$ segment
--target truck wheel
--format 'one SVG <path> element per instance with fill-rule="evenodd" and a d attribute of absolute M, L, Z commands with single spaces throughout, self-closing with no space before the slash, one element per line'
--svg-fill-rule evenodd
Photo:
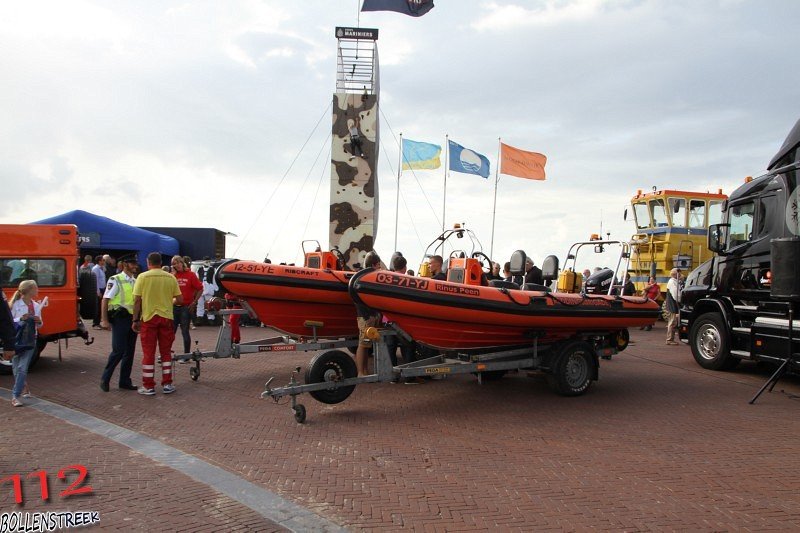
<path fill-rule="evenodd" d="M 730 352 L 730 342 L 725 324 L 720 314 L 712 312 L 701 315 L 692 326 L 689 337 L 692 353 L 697 363 L 704 368 L 714 370 L 729 370 L 734 368 L 740 360 L 732 356 Z"/>
<path fill-rule="evenodd" d="M 354 359 L 341 350 L 332 350 L 318 355 L 312 359 L 305 376 L 305 383 L 335 382 L 358 376 Z M 321 403 L 330 404 L 340 403 L 349 397 L 355 389 L 355 385 L 328 390 L 309 391 L 310 395 Z"/>
<path fill-rule="evenodd" d="M 595 362 L 594 351 L 591 345 L 582 341 L 575 341 L 566 344 L 555 356 L 555 360 L 546 376 L 548 383 L 553 391 L 564 396 L 579 396 L 588 390 L 591 384 Z"/>

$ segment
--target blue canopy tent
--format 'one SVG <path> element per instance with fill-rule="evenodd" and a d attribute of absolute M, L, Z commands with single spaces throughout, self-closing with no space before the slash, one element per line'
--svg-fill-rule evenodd
<path fill-rule="evenodd" d="M 81 248 L 94 249 L 105 251 L 117 250 L 136 251 L 140 264 L 145 265 L 147 254 L 154 252 L 159 252 L 163 255 L 171 256 L 179 253 L 179 242 L 174 238 L 121 223 L 106 217 L 100 216 L 81 210 L 72 211 L 34 222 L 32 224 L 75 224 L 82 238 Z"/>

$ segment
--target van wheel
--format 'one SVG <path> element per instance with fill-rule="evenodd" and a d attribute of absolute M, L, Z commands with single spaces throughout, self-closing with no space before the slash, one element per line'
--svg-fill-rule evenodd
<path fill-rule="evenodd" d="M 554 392 L 564 396 L 578 396 L 587 391 L 591 385 L 595 362 L 594 350 L 590 344 L 582 341 L 575 341 L 566 344 L 555 357 L 554 361 L 546 377 L 549 385 Z"/>
<path fill-rule="evenodd" d="M 40 359 L 40 355 L 47 343 L 47 342 L 37 338 L 37 343 L 31 360 L 29 364 L 29 370 L 33 368 Z"/>
<path fill-rule="evenodd" d="M 710 312 L 702 315 L 694 322 L 690 331 L 689 339 L 693 355 L 697 363 L 704 368 L 714 370 L 731 370 L 738 365 L 739 359 L 732 356 L 730 352 L 730 340 L 727 333 L 727 329 L 721 314 Z"/>
<path fill-rule="evenodd" d="M 41 353 L 48 342 L 37 339 L 37 344 L 32 358 L 29 364 L 29 369 L 32 369 L 38 361 Z M 0 367 L 0 375 L 12 375 L 12 366 L 2 364 Z"/>
<path fill-rule="evenodd" d="M 90 272 L 82 272 L 79 277 L 79 283 L 78 294 L 80 298 L 80 314 L 83 319 L 94 319 L 98 312 L 97 305 L 97 287 L 96 276 Z"/>

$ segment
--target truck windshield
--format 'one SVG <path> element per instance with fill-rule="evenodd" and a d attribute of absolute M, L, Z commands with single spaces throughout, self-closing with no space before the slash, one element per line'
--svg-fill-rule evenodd
<path fill-rule="evenodd" d="M 729 214 L 730 234 L 729 238 L 728 249 L 733 248 L 749 241 L 752 237 L 753 223 L 755 207 L 753 201 L 729 207 Z"/>
<path fill-rule="evenodd" d="M 642 229 L 650 227 L 651 225 L 649 213 L 645 202 L 641 202 L 633 204 L 635 218 L 637 229 Z"/>
<path fill-rule="evenodd" d="M 654 227 L 665 227 L 669 225 L 669 220 L 666 213 L 664 201 L 663 199 L 656 199 L 649 202 L 652 219 Z"/>
<path fill-rule="evenodd" d="M 56 287 L 65 285 L 66 277 L 66 263 L 64 259 L 48 259 L 8 258 L 0 258 L 0 285 L 4 288 L 17 288 L 20 282 L 26 280 L 35 280 L 39 287 Z"/>
<path fill-rule="evenodd" d="M 689 227 L 695 229 L 705 228 L 706 226 L 705 222 L 706 212 L 706 204 L 704 200 L 691 200 L 689 206 Z M 719 202 L 716 202 L 718 210 L 719 210 Z"/>
<path fill-rule="evenodd" d="M 686 200 L 682 198 L 669 198 L 670 213 L 672 214 L 672 223 L 673 227 L 686 227 Z"/>

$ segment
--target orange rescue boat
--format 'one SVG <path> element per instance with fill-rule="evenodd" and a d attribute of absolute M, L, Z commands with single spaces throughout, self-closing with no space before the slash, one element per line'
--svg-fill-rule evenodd
<path fill-rule="evenodd" d="M 237 295 L 252 308 L 260 321 L 267 325 L 296 337 L 310 336 L 312 332 L 310 322 L 322 323 L 316 327 L 316 334 L 325 337 L 345 337 L 358 335 L 355 307 L 348 293 L 348 283 L 354 273 L 337 269 L 341 264 L 333 252 L 312 252 L 306 254 L 305 266 L 277 265 L 252 261 L 232 261 L 224 264 L 218 269 L 217 282 L 225 291 Z"/>
<path fill-rule="evenodd" d="M 415 277 L 380 270 L 366 269 L 354 275 L 350 282 L 349 292 L 355 302 L 381 312 L 415 341 L 437 348 L 467 350 L 530 344 L 534 338 L 545 344 L 583 334 L 611 335 L 627 343 L 627 328 L 652 324 L 660 314 L 658 304 L 644 297 L 552 292 L 480 285 L 477 279 L 473 285 Z M 460 280 L 464 276 L 456 272 L 447 272 L 451 280 L 454 273 Z M 473 259 L 461 260 L 468 269 Z"/>

